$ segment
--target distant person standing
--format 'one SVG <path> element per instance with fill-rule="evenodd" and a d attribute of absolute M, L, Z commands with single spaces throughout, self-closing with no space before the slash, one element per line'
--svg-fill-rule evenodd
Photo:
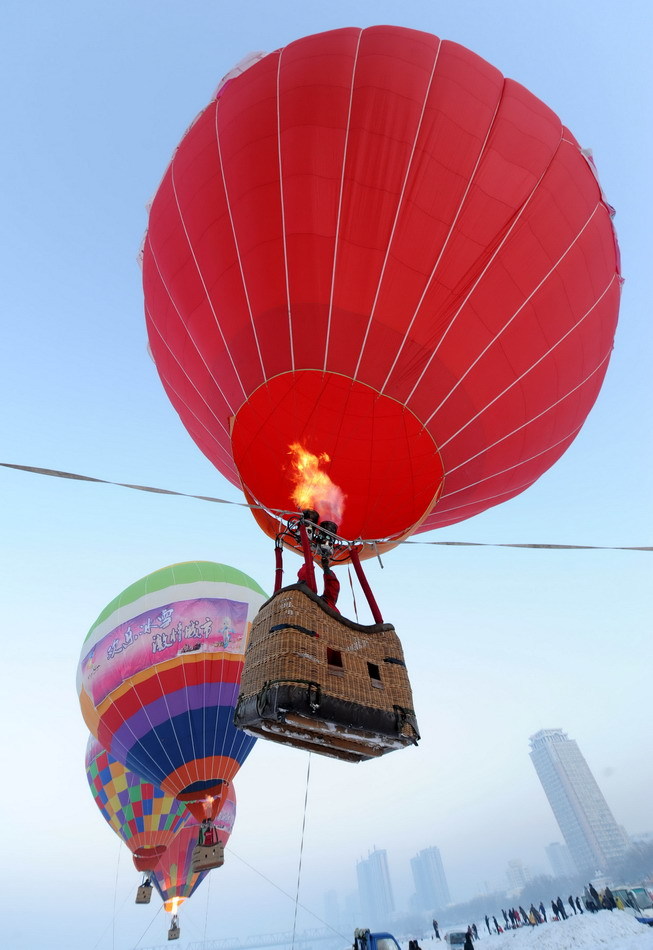
<path fill-rule="evenodd" d="M 543 902 L 540 902 L 539 907 L 540 913 L 545 923 L 547 922 L 547 917 L 545 908 Z"/>
<path fill-rule="evenodd" d="M 580 912 L 580 915 L 584 913 L 578 896 L 576 896 L 575 900 L 576 906 Z"/>
<path fill-rule="evenodd" d="M 471 928 L 468 928 L 465 939 L 463 950 L 474 950 L 474 946 L 471 934 Z"/>
<path fill-rule="evenodd" d="M 439 927 L 438 922 L 437 920 L 433 919 L 432 923 L 435 934 L 436 939 L 440 940 L 441 939 L 439 931 Z"/>
<path fill-rule="evenodd" d="M 565 911 L 563 903 L 559 895 L 556 902 L 558 914 L 563 920 L 567 920 L 567 915 Z"/>
<path fill-rule="evenodd" d="M 477 927 L 475 923 L 472 923 L 471 927 L 473 934 L 473 938 L 474 940 L 478 940 L 478 932 Z"/>
<path fill-rule="evenodd" d="M 490 926 L 489 918 L 487 914 L 485 916 L 485 921 L 488 932 L 491 935 L 492 932 Z"/>
<path fill-rule="evenodd" d="M 572 910 L 574 915 L 578 914 L 577 913 L 577 910 L 575 906 L 573 897 L 571 894 L 568 899 L 568 902 Z"/>

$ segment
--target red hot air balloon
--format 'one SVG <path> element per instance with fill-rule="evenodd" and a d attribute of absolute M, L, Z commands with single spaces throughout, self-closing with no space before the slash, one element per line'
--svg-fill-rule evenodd
<path fill-rule="evenodd" d="M 555 462 L 575 438 L 597 397 L 610 357 L 622 284 L 611 209 L 603 197 L 591 159 L 548 106 L 473 52 L 424 32 L 388 26 L 342 29 L 304 38 L 266 56 L 226 83 L 184 136 L 153 199 L 143 253 L 144 298 L 150 347 L 166 391 L 194 441 L 222 473 L 265 509 L 297 509 L 295 463 L 311 453 L 339 492 L 345 508 L 337 522 L 344 537 L 396 541 L 412 532 L 456 523 L 521 493 Z M 259 523 L 273 536 L 279 523 L 266 512 L 254 512 Z"/>

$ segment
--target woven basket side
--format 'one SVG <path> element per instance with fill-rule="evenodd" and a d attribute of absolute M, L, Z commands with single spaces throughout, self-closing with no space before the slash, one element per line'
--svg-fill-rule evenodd
<path fill-rule="evenodd" d="M 250 636 L 241 683 L 241 697 L 256 695 L 268 682 L 315 682 L 329 695 L 380 710 L 391 710 L 396 706 L 412 710 L 412 695 L 399 639 L 393 628 L 371 633 L 353 631 L 321 610 L 320 606 L 296 589 L 282 592 L 264 605 L 255 619 Z M 343 666 L 328 662 L 329 657 L 338 660 L 337 653 Z"/>

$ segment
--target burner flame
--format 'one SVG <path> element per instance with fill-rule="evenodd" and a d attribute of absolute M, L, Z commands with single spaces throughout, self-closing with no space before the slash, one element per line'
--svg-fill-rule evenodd
<path fill-rule="evenodd" d="M 320 469 L 320 464 L 329 462 L 330 458 L 325 452 L 317 456 L 309 452 L 300 443 L 293 443 L 289 447 L 293 468 L 292 477 L 296 487 L 291 496 L 300 509 L 312 508 L 318 511 L 321 520 L 330 520 L 340 525 L 344 511 L 345 495 L 340 487 L 334 484 L 326 473 Z"/>
<path fill-rule="evenodd" d="M 186 899 L 184 896 L 176 896 L 164 902 L 164 911 L 170 913 L 174 915 L 178 914 L 180 906 L 183 904 Z"/>

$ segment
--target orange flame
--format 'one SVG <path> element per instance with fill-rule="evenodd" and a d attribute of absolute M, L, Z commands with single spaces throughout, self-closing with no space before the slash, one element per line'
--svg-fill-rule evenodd
<path fill-rule="evenodd" d="M 312 508 L 318 511 L 321 520 L 330 520 L 339 525 L 343 518 L 345 497 L 340 487 L 334 484 L 326 473 L 320 470 L 320 463 L 330 462 L 330 458 L 325 452 L 318 456 L 309 452 L 298 443 L 294 443 L 288 447 L 292 459 L 293 468 L 292 477 L 296 487 L 291 496 L 300 509 Z"/>
<path fill-rule="evenodd" d="M 181 904 L 187 899 L 183 896 L 176 896 L 164 902 L 164 911 L 173 914 L 177 914 L 178 911 Z"/>

